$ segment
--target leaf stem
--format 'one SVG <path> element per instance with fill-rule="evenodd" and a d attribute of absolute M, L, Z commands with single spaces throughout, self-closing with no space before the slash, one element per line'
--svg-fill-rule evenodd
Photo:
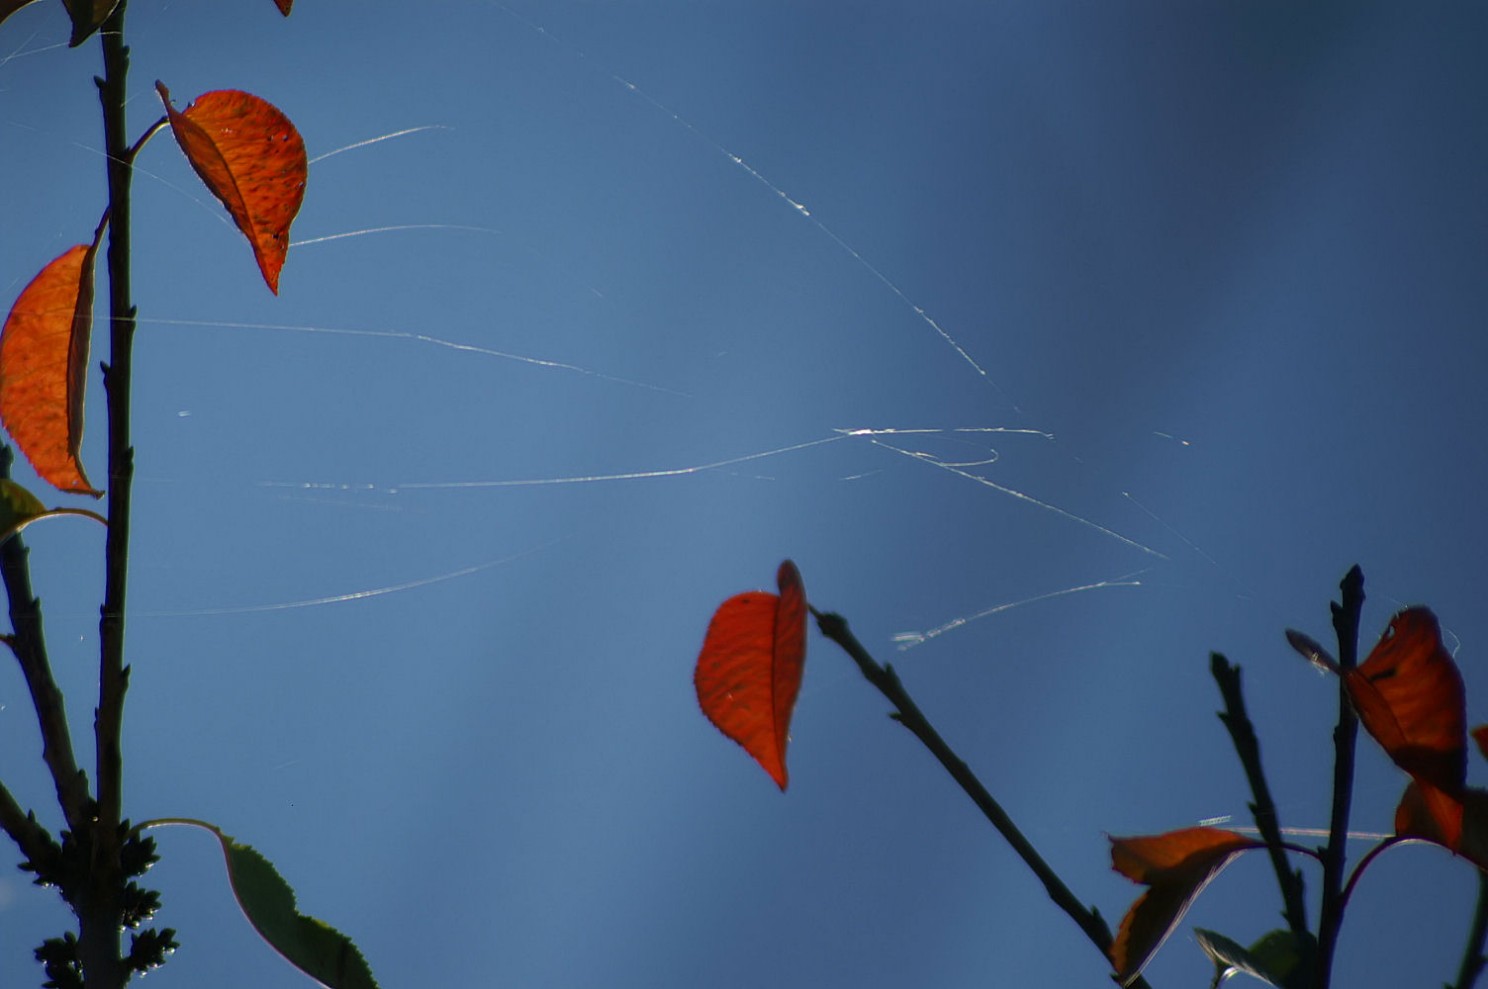
<path fill-rule="evenodd" d="M 1254 802 L 1249 805 L 1256 827 L 1265 843 L 1277 877 L 1284 904 L 1284 914 L 1290 929 L 1300 944 L 1309 937 L 1302 872 L 1292 869 L 1285 853 L 1276 808 L 1263 770 L 1258 739 L 1245 707 L 1240 667 L 1230 664 L 1223 654 L 1211 652 L 1211 672 L 1219 687 L 1226 709 L 1218 714 L 1231 737 L 1254 797 Z"/>
<path fill-rule="evenodd" d="M 1364 598 L 1362 570 L 1355 564 L 1340 582 L 1341 601 L 1329 604 L 1338 645 L 1338 663 L 1341 673 L 1338 679 L 1339 713 L 1334 732 L 1335 756 L 1332 808 L 1328 843 L 1324 851 L 1322 900 L 1318 939 L 1318 957 L 1315 978 L 1315 989 L 1326 989 L 1330 984 L 1332 963 L 1346 902 L 1343 877 L 1354 771 L 1355 753 L 1358 723 L 1345 686 L 1346 674 L 1357 666 L 1359 624 Z"/>
<path fill-rule="evenodd" d="M 879 665 L 851 632 L 845 619 L 835 613 L 823 613 L 811 608 L 822 634 L 842 648 L 856 663 L 863 674 L 896 708 L 890 717 L 912 732 L 930 751 L 1041 882 L 1052 900 L 1069 916 L 1109 961 L 1112 938 L 1108 926 L 1097 909 L 1083 905 L 1037 851 L 969 768 L 941 737 L 908 694 L 891 665 Z M 1147 983 L 1140 977 L 1129 985 L 1129 989 L 1146 989 Z"/>
<path fill-rule="evenodd" d="M 1359 862 L 1350 874 L 1338 898 L 1338 913 L 1343 912 L 1365 870 L 1372 861 L 1385 851 L 1394 846 L 1416 840 L 1408 837 L 1396 835 L 1383 839 L 1362 856 Z"/>

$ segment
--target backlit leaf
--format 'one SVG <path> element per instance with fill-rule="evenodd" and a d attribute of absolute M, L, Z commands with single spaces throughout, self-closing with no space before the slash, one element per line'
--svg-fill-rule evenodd
<path fill-rule="evenodd" d="M 1488 723 L 1477 727 L 1470 733 L 1477 744 L 1480 752 L 1486 758 L 1488 758 Z"/>
<path fill-rule="evenodd" d="M 1428 608 L 1414 607 L 1394 615 L 1386 632 L 1364 663 L 1347 674 L 1344 682 L 1364 727 L 1383 747 L 1395 763 L 1418 780 L 1449 793 L 1459 791 L 1465 781 L 1466 741 L 1464 689 L 1461 675 L 1441 641 L 1438 621 Z"/>
<path fill-rule="evenodd" d="M 298 912 L 293 891 L 268 861 L 254 849 L 212 828 L 221 843 L 233 892 L 244 914 L 257 931 L 277 952 L 311 978 L 330 989 L 377 989 L 377 984 L 364 958 L 351 940 L 328 925 Z"/>
<path fill-rule="evenodd" d="M 0 478 L 0 542 L 20 531 L 27 524 L 45 514 L 47 510 L 44 504 L 33 494 L 23 486 L 8 478 Z"/>
<path fill-rule="evenodd" d="M 69 44 L 73 47 L 78 46 L 97 30 L 118 5 L 119 0 L 62 0 L 72 22 L 72 34 Z"/>
<path fill-rule="evenodd" d="M 731 597 L 718 608 L 711 620 L 696 667 L 695 685 L 702 710 L 712 723 L 754 757 L 783 791 L 788 781 L 785 759 L 790 719 L 801 682 L 805 656 L 807 603 L 800 575 L 791 560 L 782 563 L 777 574 L 778 595 L 761 591 L 747 592 Z"/>
<path fill-rule="evenodd" d="M 279 278 L 289 244 L 289 229 L 302 203 L 308 168 L 304 143 L 291 122 L 277 108 L 252 94 L 231 90 L 211 91 L 199 97 L 183 111 L 174 110 L 167 87 L 157 81 L 156 86 L 166 108 L 174 135 L 194 170 L 228 210 L 238 228 L 248 239 L 267 285 L 277 294 Z"/>
<path fill-rule="evenodd" d="M 1488 869 L 1488 791 L 1475 788 L 1463 788 L 1456 796 L 1418 780 L 1413 780 L 1408 786 L 1397 808 L 1395 819 L 1395 833 L 1399 836 L 1422 840 L 1437 844 L 1467 859 L 1482 869 Z"/>
<path fill-rule="evenodd" d="M 42 478 L 63 491 L 97 496 L 102 493 L 89 484 L 78 458 L 83 434 L 83 405 L 92 317 L 95 244 L 74 246 L 46 266 L 19 295 L 0 332 L 0 419 L 22 453 Z"/>
<path fill-rule="evenodd" d="M 1269 932 L 1248 948 L 1212 931 L 1196 928 L 1194 932 L 1195 940 L 1221 971 L 1217 982 L 1239 973 L 1243 973 L 1282 989 L 1303 983 L 1304 961 L 1312 946 L 1308 944 L 1299 944 L 1296 936 L 1290 930 L 1280 929 Z"/>
<path fill-rule="evenodd" d="M 1236 855 L 1264 845 L 1255 839 L 1222 829 L 1195 827 L 1147 837 L 1111 838 L 1113 868 L 1128 878 L 1149 887 L 1122 919 L 1111 948 L 1111 959 L 1118 981 L 1124 986 L 1131 984 L 1175 927 L 1198 894 Z"/>

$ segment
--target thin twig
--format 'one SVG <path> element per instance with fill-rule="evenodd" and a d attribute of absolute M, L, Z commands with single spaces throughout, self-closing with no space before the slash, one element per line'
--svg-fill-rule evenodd
<path fill-rule="evenodd" d="M 63 696 L 51 672 L 44 636 L 41 607 L 31 588 L 28 559 L 29 552 L 20 536 L 15 534 L 0 544 L 0 574 L 4 581 L 13 633 L 7 642 L 17 659 L 28 688 L 39 722 L 43 745 L 43 759 L 52 777 L 58 801 L 68 826 L 76 831 L 85 826 L 90 815 L 87 777 L 76 764 Z M 0 478 L 8 478 L 13 455 L 9 447 L 0 447 Z"/>
<path fill-rule="evenodd" d="M 1240 668 L 1229 663 L 1221 653 L 1211 653 L 1211 672 L 1219 687 L 1226 708 L 1218 716 L 1229 732 L 1249 783 L 1255 801 L 1249 805 L 1257 829 L 1266 844 L 1278 881 L 1284 904 L 1284 915 L 1291 931 L 1300 944 L 1309 938 L 1302 872 L 1293 870 L 1285 853 L 1277 813 L 1262 766 L 1258 739 L 1245 707 Z"/>
<path fill-rule="evenodd" d="M 1341 600 L 1330 605 L 1338 646 L 1339 684 L 1339 716 L 1334 732 L 1335 760 L 1329 840 L 1324 852 L 1322 897 L 1315 987 L 1325 989 L 1330 985 L 1332 961 L 1336 946 L 1346 899 L 1343 895 L 1345 855 L 1353 784 L 1357 722 L 1345 685 L 1347 673 L 1357 666 L 1359 625 L 1364 597 L 1362 572 L 1356 564 L 1345 576 L 1340 584 Z"/>
<path fill-rule="evenodd" d="M 908 694 L 891 665 L 880 666 L 851 632 L 845 619 L 836 614 L 819 612 L 812 608 L 822 634 L 836 643 L 854 660 L 863 674 L 897 709 L 890 716 L 914 734 L 931 752 L 1042 883 L 1051 899 L 1069 916 L 1109 961 L 1112 938 L 1109 928 L 1097 909 L 1083 905 L 1046 862 L 968 767 L 939 735 Z M 1147 983 L 1140 977 L 1128 985 L 1131 989 L 1147 989 Z"/>
<path fill-rule="evenodd" d="M 1485 940 L 1488 940 L 1488 872 L 1478 870 L 1479 888 L 1474 916 L 1455 984 L 1447 989 L 1471 989 L 1488 962 L 1484 952 Z"/>

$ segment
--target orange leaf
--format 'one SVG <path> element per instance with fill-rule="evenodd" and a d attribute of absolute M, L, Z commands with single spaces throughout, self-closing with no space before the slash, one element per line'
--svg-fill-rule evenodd
<path fill-rule="evenodd" d="M 210 190 L 225 205 L 239 229 L 248 239 L 267 284 L 276 295 L 279 277 L 289 245 L 289 229 L 302 203 L 308 168 L 304 143 L 291 122 L 276 107 L 251 94 L 232 90 L 208 91 L 179 113 L 172 107 L 168 89 L 160 82 L 155 83 L 166 108 L 175 137 L 192 166 Z"/>
<path fill-rule="evenodd" d="M 1149 889 L 1134 903 L 1121 922 L 1111 948 L 1111 960 L 1120 984 L 1130 985 L 1173 930 L 1198 894 L 1236 855 L 1264 844 L 1238 833 L 1215 828 L 1195 827 L 1153 836 L 1111 838 L 1113 868 L 1133 881 L 1148 885 Z"/>
<path fill-rule="evenodd" d="M 275 0 L 276 5 L 280 11 L 282 15 L 286 17 L 290 15 L 293 2 L 293 0 Z"/>
<path fill-rule="evenodd" d="M 1475 788 L 1463 788 L 1460 798 L 1414 779 L 1408 786 L 1397 808 L 1395 819 L 1395 831 L 1397 835 L 1435 843 L 1467 859 L 1482 868 L 1488 869 L 1488 791 Z"/>
<path fill-rule="evenodd" d="M 1398 613 L 1365 662 L 1347 674 L 1344 683 L 1366 730 L 1380 743 L 1395 763 L 1418 780 L 1449 793 L 1460 792 L 1465 780 L 1466 744 L 1464 687 L 1460 673 L 1441 641 L 1437 619 L 1428 608 L 1414 607 Z"/>
<path fill-rule="evenodd" d="M 101 496 L 90 484 L 78 459 L 83 433 L 83 404 L 92 316 L 94 262 L 98 241 L 90 245 L 76 245 L 47 265 L 19 295 L 0 332 L 0 420 L 28 461 L 45 481 L 64 491 Z"/>
<path fill-rule="evenodd" d="M 805 655 L 807 603 L 800 574 L 789 559 L 781 564 L 777 575 L 778 595 L 757 590 L 732 596 L 717 609 L 710 623 L 695 671 L 695 687 L 704 714 L 726 735 L 740 744 L 763 767 L 783 791 L 787 785 L 785 754 L 789 736 L 789 723 L 802 678 Z"/>

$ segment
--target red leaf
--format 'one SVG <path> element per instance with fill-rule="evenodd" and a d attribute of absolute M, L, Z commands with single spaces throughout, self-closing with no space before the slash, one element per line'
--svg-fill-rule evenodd
<path fill-rule="evenodd" d="M 74 246 L 44 267 L 19 295 L 0 332 L 0 421 L 41 478 L 64 491 L 100 496 L 87 480 L 78 458 L 83 433 L 83 404 L 92 316 L 94 260 L 98 244 Z"/>
<path fill-rule="evenodd" d="M 293 0 L 275 0 L 276 5 L 283 16 L 290 16 Z"/>
<path fill-rule="evenodd" d="M 1472 730 L 1471 734 L 1478 746 L 1480 753 L 1488 759 L 1488 724 L 1484 724 Z"/>
<path fill-rule="evenodd" d="M 1463 788 L 1460 798 L 1414 779 L 1408 786 L 1397 808 L 1395 819 L 1395 831 L 1397 835 L 1435 843 L 1469 860 L 1481 868 L 1488 869 L 1488 791 L 1475 788 Z"/>
<path fill-rule="evenodd" d="M 1345 676 L 1345 685 L 1366 730 L 1380 743 L 1395 763 L 1419 781 L 1454 794 L 1464 786 L 1466 767 L 1466 738 L 1464 690 L 1461 675 L 1441 641 L 1437 619 L 1429 609 L 1417 606 L 1398 613 L 1365 662 Z"/>
<path fill-rule="evenodd" d="M 1183 914 L 1211 879 L 1241 852 L 1264 846 L 1260 841 L 1229 831 L 1198 826 L 1149 837 L 1111 838 L 1113 868 L 1133 881 L 1150 886 L 1124 916 L 1111 947 L 1111 958 L 1118 982 L 1129 986 L 1182 918 Z"/>
<path fill-rule="evenodd" d="M 157 81 L 156 87 L 165 105 L 174 135 L 192 166 L 210 190 L 225 205 L 239 229 L 248 239 L 267 284 L 276 295 L 279 277 L 289 245 L 289 229 L 302 203 L 308 168 L 303 140 L 286 116 L 266 101 L 247 93 L 231 90 L 207 92 L 179 113 L 172 106 L 167 88 Z"/>
<path fill-rule="evenodd" d="M 800 575 L 791 560 L 781 563 L 777 577 L 779 595 L 756 590 L 731 597 L 718 608 L 710 623 L 695 671 L 695 686 L 702 711 L 723 734 L 741 744 L 784 791 L 788 780 L 785 759 L 790 720 L 801 681 L 805 656 L 807 603 Z"/>

